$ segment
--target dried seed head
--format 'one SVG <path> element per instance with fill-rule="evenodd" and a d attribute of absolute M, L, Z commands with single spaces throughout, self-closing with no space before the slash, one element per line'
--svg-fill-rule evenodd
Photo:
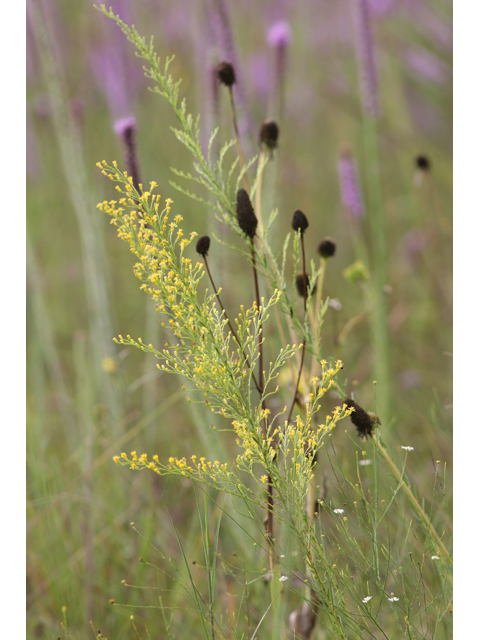
<path fill-rule="evenodd" d="M 352 399 L 344 399 L 342 403 L 346 404 L 348 408 L 354 408 L 354 412 L 349 417 L 356 428 L 358 436 L 365 440 L 368 436 L 372 436 L 372 432 L 376 425 L 381 423 L 378 418 L 374 419 Z"/>
<path fill-rule="evenodd" d="M 278 143 L 279 129 L 278 125 L 275 121 L 271 120 L 265 120 L 261 126 L 259 138 L 260 138 L 260 143 L 265 145 L 268 149 L 272 150 L 276 148 Z"/>
<path fill-rule="evenodd" d="M 333 257 L 335 253 L 336 249 L 336 244 L 331 238 L 327 237 L 320 242 L 318 247 L 318 251 L 323 258 Z"/>
<path fill-rule="evenodd" d="M 205 236 L 200 237 L 196 244 L 196 249 L 197 253 L 198 253 L 204 257 L 208 255 L 208 251 L 210 246 L 210 239 L 208 235 L 203 235 Z"/>
<path fill-rule="evenodd" d="M 430 161 L 428 157 L 424 155 L 418 155 L 415 160 L 415 161 L 417 168 L 423 171 L 429 171 L 431 167 L 431 165 Z"/>
<path fill-rule="evenodd" d="M 233 85 L 236 81 L 235 72 L 233 67 L 231 63 L 227 62 L 221 62 L 217 67 L 217 76 L 220 81 L 225 85 L 229 87 Z"/>
<path fill-rule="evenodd" d="M 300 230 L 302 235 L 309 225 L 308 221 L 304 213 L 300 210 L 296 210 L 293 215 L 292 222 L 292 228 L 296 231 Z"/>
<path fill-rule="evenodd" d="M 304 277 L 302 272 L 296 276 L 295 282 L 297 291 L 299 296 L 304 297 L 308 296 L 308 290 L 310 282 L 310 278 L 308 274 L 306 274 L 305 281 L 305 286 L 304 283 Z M 315 283 L 312 293 L 312 296 L 316 291 L 316 285 Z"/>
<path fill-rule="evenodd" d="M 246 190 L 242 188 L 237 191 L 237 202 L 236 206 L 237 218 L 240 228 L 251 240 L 255 235 L 258 221 L 251 203 L 250 199 Z"/>

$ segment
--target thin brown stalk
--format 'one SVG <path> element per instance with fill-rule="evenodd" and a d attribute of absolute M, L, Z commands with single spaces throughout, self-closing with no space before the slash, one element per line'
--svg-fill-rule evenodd
<path fill-rule="evenodd" d="M 219 293 L 216 287 L 211 274 L 206 256 L 203 256 L 208 275 L 219 305 L 221 308 L 227 321 L 229 327 L 235 340 L 240 348 L 240 341 L 230 320 L 221 300 Z M 247 365 L 252 371 L 252 377 L 255 385 L 259 393 L 262 395 L 263 391 L 258 382 L 254 372 L 251 367 L 249 360 L 244 351 L 242 350 L 243 355 L 245 359 Z"/>
<path fill-rule="evenodd" d="M 294 394 L 291 406 L 289 412 L 287 420 L 287 424 L 289 423 L 292 415 L 293 411 L 297 398 L 298 390 L 302 374 L 305 356 L 305 339 L 302 345 L 302 351 L 301 360 L 296 383 Z M 306 316 L 307 294 L 306 275 L 306 271 L 305 248 L 304 243 L 303 232 L 301 236 L 302 254 L 303 276 L 303 290 L 304 308 L 305 318 Z"/>

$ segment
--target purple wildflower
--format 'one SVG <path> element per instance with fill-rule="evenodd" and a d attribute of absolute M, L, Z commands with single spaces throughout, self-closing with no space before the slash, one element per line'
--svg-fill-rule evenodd
<path fill-rule="evenodd" d="M 363 108 L 367 113 L 374 117 L 378 116 L 377 76 L 375 54 L 375 47 L 372 34 L 372 30 L 370 16 L 370 9 L 368 0 L 352 0 L 353 4 L 353 10 L 356 35 L 358 72 Z"/>
<path fill-rule="evenodd" d="M 369 7 L 372 14 L 376 16 L 381 16 L 387 13 L 393 9 L 396 3 L 396 0 L 368 0 Z"/>
<path fill-rule="evenodd" d="M 125 148 L 125 160 L 126 162 L 128 175 L 132 177 L 133 187 L 140 193 L 139 181 L 140 183 L 138 163 L 135 140 L 135 135 L 137 127 L 135 117 L 127 117 L 116 121 L 114 125 L 114 129 L 116 133 L 121 139 Z"/>
<path fill-rule="evenodd" d="M 249 77 L 252 89 L 256 96 L 264 98 L 268 96 L 270 80 L 269 63 L 267 56 L 262 52 L 257 52 L 250 56 L 247 63 L 248 77 Z"/>
<path fill-rule="evenodd" d="M 344 149 L 341 153 L 339 157 L 337 166 L 340 185 L 342 203 L 354 218 L 359 218 L 364 215 L 365 211 L 361 189 L 358 178 L 357 170 L 354 159 L 348 149 Z"/>
<path fill-rule="evenodd" d="M 89 60 L 91 68 L 99 89 L 104 94 L 113 120 L 124 118 L 131 112 L 130 107 L 129 93 L 127 87 L 125 69 L 123 63 L 116 47 L 110 46 L 93 51 L 90 55 Z"/>
<path fill-rule="evenodd" d="M 449 76 L 449 71 L 447 65 L 443 62 L 434 54 L 425 49 L 417 48 L 409 48 L 404 53 L 403 58 L 409 70 L 419 77 L 433 83 L 440 84 L 445 83 Z"/>
<path fill-rule="evenodd" d="M 291 29 L 289 23 L 285 21 L 278 21 L 271 26 L 269 30 L 267 35 L 267 39 L 269 44 L 272 48 L 284 48 L 290 43 L 291 37 Z"/>
<path fill-rule="evenodd" d="M 272 94 L 278 102 L 279 115 L 282 116 L 284 104 L 284 85 L 286 69 L 286 50 L 291 40 L 291 30 L 288 22 L 284 21 L 280 21 L 273 24 L 268 31 L 267 36 L 267 40 L 269 44 L 274 50 L 275 59 L 274 64 L 274 70 Z"/>

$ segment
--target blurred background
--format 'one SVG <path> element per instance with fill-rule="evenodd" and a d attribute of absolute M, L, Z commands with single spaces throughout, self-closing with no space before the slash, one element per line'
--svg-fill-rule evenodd
<path fill-rule="evenodd" d="M 170 516 L 193 554 L 201 549 L 191 484 L 123 470 L 112 462 L 112 456 L 132 449 L 166 457 L 191 453 L 231 461 L 236 445 L 211 431 L 212 416 L 185 402 L 179 379 L 161 374 L 143 353 L 117 346 L 111 339 L 120 333 L 160 345 L 164 337 L 154 310 L 131 272 L 134 260 L 96 204 L 116 197 L 112 186 L 94 165 L 101 160 L 124 162 L 125 151 L 114 125 L 124 118 L 134 118 L 141 182 L 157 181 L 162 198 L 172 197 L 175 211 L 184 217 L 183 231 L 214 234 L 229 242 L 233 240 L 208 209 L 173 189 L 171 167 L 191 171 L 191 158 L 169 129 L 176 124 L 169 105 L 150 91 L 139 60 L 118 27 L 87 3 L 32 0 L 27 9 L 27 251 L 28 297 L 27 485 L 28 533 L 27 590 L 28 637 L 49 638 L 60 636 L 63 606 L 73 638 L 86 638 L 98 629 L 111 638 L 127 637 L 131 610 L 110 605 L 109 598 L 132 605 L 151 604 L 152 595 L 141 589 L 126 590 L 120 581 L 147 586 L 153 583 L 140 559 L 151 542 L 171 558 L 181 558 Z M 274 249 L 281 249 L 294 209 L 302 208 L 311 223 L 306 237 L 307 259 L 315 258 L 318 242 L 327 235 L 337 242 L 336 256 L 329 262 L 324 294 L 335 300 L 324 321 L 323 350 L 345 361 L 347 388 L 367 409 L 374 409 L 371 336 L 362 289 L 344 277 L 344 270 L 358 258 L 358 239 L 369 249 L 367 173 L 358 72 L 359 47 L 351 0 L 255 1 L 201 0 L 117 0 L 112 9 L 147 38 L 153 34 L 159 56 L 176 55 L 170 69 L 193 114 L 199 113 L 204 147 L 213 128 L 219 126 L 221 143 L 232 136 L 227 95 L 215 81 L 214 66 L 224 59 L 235 64 L 238 80 L 235 90 L 242 139 L 247 157 L 259 152 L 258 131 L 264 119 L 274 117 L 280 125 L 279 147 L 265 174 L 265 212 L 277 206 L 280 213 L 271 231 Z M 383 199 L 387 230 L 389 328 L 392 351 L 392 418 L 382 433 L 388 447 L 415 446 L 415 464 L 407 463 L 408 474 L 421 495 L 431 492 L 435 459 L 451 465 L 452 268 L 451 263 L 452 153 L 452 52 L 451 3 L 447 0 L 368 0 L 378 79 L 378 123 Z M 210 263 L 230 309 L 252 301 L 252 283 L 242 279 L 243 259 L 215 242 Z M 180 611 L 170 627 L 183 637 L 195 633 L 196 615 Z M 245 543 L 226 527 L 223 540 L 225 552 L 239 551 Z M 182 607 L 181 593 L 166 580 L 168 607 Z M 351 159 L 350 190 L 357 179 L 359 194 L 349 192 L 341 160 Z M 162 630 L 159 611 L 148 615 L 151 632 Z M 341 431 L 334 436 L 348 466 L 348 443 L 341 443 Z M 347 322 L 357 319 L 341 346 L 337 340 Z M 131 521 L 144 537 L 132 531 Z"/>

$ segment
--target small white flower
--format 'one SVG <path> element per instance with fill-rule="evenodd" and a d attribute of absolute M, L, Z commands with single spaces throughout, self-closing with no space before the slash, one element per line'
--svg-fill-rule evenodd
<path fill-rule="evenodd" d="M 289 579 L 288 578 L 287 576 L 281 576 L 279 579 L 280 582 L 284 582 Z"/>
<path fill-rule="evenodd" d="M 367 466 L 372 464 L 372 460 L 368 459 L 364 459 L 366 460 L 360 460 L 358 464 L 360 465 L 358 466 Z"/>
<path fill-rule="evenodd" d="M 391 596 L 393 597 L 387 599 L 391 602 L 395 602 L 399 600 L 399 598 L 394 596 Z"/>
<path fill-rule="evenodd" d="M 369 596 L 365 597 L 362 601 L 363 603 L 367 603 L 368 601 L 372 599 L 372 596 Z"/>
<path fill-rule="evenodd" d="M 334 509 L 334 513 L 339 514 L 343 514 L 344 512 L 344 510 L 342 509 Z"/>
<path fill-rule="evenodd" d="M 284 556 L 283 554 L 279 557 L 284 558 L 285 558 L 285 554 Z"/>
<path fill-rule="evenodd" d="M 413 447 L 409 446 L 401 446 L 401 448 L 407 451 L 413 451 L 414 449 Z"/>
<path fill-rule="evenodd" d="M 328 303 L 329 307 L 330 307 L 335 310 L 338 311 L 342 310 L 342 306 L 341 302 L 337 299 L 333 298 L 331 298 Z"/>
<path fill-rule="evenodd" d="M 433 560 L 439 560 L 440 558 L 439 556 L 435 555 L 434 555 L 430 558 Z"/>

